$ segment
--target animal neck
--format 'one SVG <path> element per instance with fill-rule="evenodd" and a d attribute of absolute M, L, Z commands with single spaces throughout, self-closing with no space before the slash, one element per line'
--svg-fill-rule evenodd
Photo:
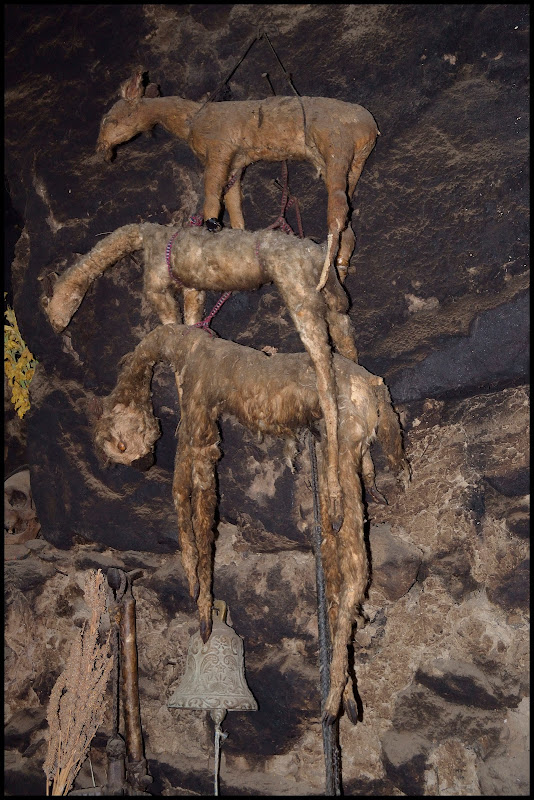
<path fill-rule="evenodd" d="M 115 387 L 108 399 L 109 408 L 113 408 L 115 404 L 121 403 L 127 406 L 133 403 L 139 406 L 151 407 L 151 392 L 150 388 L 153 368 L 158 358 L 151 353 L 143 346 L 133 352 L 125 361 Z"/>
<path fill-rule="evenodd" d="M 196 331 L 190 331 L 191 335 L 184 339 L 184 333 L 188 332 L 186 326 L 179 324 L 169 324 L 158 326 L 145 336 L 130 355 L 125 363 L 120 375 L 115 391 L 120 398 L 114 402 L 123 402 L 123 395 L 128 396 L 132 391 L 132 386 L 136 389 L 142 402 L 151 397 L 151 381 L 153 369 L 156 363 L 162 362 L 170 364 L 176 371 L 182 368 L 192 344 L 195 340 Z"/>
<path fill-rule="evenodd" d="M 168 131 L 179 138 L 186 140 L 189 135 L 191 121 L 196 112 L 201 108 L 201 103 L 176 97 L 159 97 L 155 98 L 142 98 L 139 103 L 139 115 L 143 122 L 143 131 L 157 124 L 161 125 Z"/>

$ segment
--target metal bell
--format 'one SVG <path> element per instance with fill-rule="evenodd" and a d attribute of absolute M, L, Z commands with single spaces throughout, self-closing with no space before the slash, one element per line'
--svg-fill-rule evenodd
<path fill-rule="evenodd" d="M 258 706 L 246 682 L 244 670 L 244 653 L 243 640 L 226 622 L 227 607 L 224 601 L 215 600 L 213 606 L 213 623 L 211 635 L 205 644 L 198 631 L 190 639 L 184 675 L 168 703 L 169 708 L 203 709 L 207 711 L 226 710 L 230 711 L 243 710 L 257 710 Z"/>

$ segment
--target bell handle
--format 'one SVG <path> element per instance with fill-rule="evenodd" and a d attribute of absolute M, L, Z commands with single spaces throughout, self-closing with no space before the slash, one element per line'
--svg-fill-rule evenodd
<path fill-rule="evenodd" d="M 222 600 L 214 599 L 213 603 L 212 612 L 212 619 L 219 619 L 223 622 L 226 622 L 227 612 L 227 606 L 226 602 Z"/>

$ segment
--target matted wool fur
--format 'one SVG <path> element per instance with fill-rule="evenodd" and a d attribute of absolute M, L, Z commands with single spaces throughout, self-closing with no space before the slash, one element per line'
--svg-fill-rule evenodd
<path fill-rule="evenodd" d="M 174 292 L 178 280 L 184 293 L 184 315 L 186 324 L 194 324 L 202 318 L 202 307 L 195 304 L 199 297 L 204 303 L 204 292 L 198 293 L 191 289 L 227 291 L 254 290 L 265 284 L 275 283 L 315 368 L 320 404 L 327 430 L 329 511 L 333 526 L 339 530 L 343 516 L 342 494 L 338 476 L 338 417 L 330 340 L 339 353 L 356 362 L 358 357 L 352 326 L 348 313 L 348 298 L 336 275 L 335 268 L 330 266 L 327 280 L 321 292 L 314 289 L 321 272 L 325 248 L 309 239 L 300 239 L 275 230 L 247 231 L 226 229 L 214 236 L 204 228 L 186 227 L 168 227 L 151 222 L 123 226 L 104 238 L 87 254 L 79 258 L 55 283 L 52 298 L 43 297 L 43 307 L 54 329 L 59 332 L 67 326 L 93 281 L 119 259 L 136 250 L 144 250 L 144 294 L 163 323 L 181 322 L 181 316 Z M 174 235 L 170 255 L 171 277 L 166 259 L 166 246 Z"/>
<path fill-rule="evenodd" d="M 153 366 L 160 361 L 170 364 L 176 375 L 179 395 L 180 419 L 172 492 L 177 514 L 182 561 L 192 597 L 197 601 L 202 639 L 207 641 L 211 628 L 214 521 L 217 500 L 215 466 L 220 456 L 218 418 L 229 413 L 252 432 L 292 438 L 316 421 L 325 434 L 312 360 L 307 354 L 267 354 L 229 341 L 210 337 L 205 331 L 176 324 L 158 326 L 143 339 L 125 361 L 113 392 L 103 400 L 103 413 L 96 423 L 95 442 L 112 461 L 128 465 L 150 452 L 161 431 L 152 409 L 150 383 Z M 376 498 L 378 494 L 370 451 L 371 442 L 378 437 L 392 471 L 406 481 L 410 472 L 404 457 L 400 425 L 384 381 L 348 359 L 336 354 L 333 359 L 339 409 L 340 480 L 345 507 L 344 521 L 338 533 L 333 530 L 328 513 L 327 458 L 323 437 L 319 448 L 319 490 L 322 525 L 322 549 L 333 651 L 330 677 L 331 687 L 323 713 L 329 723 L 338 716 L 342 698 L 346 712 L 355 724 L 357 716 L 352 683 L 348 674 L 348 645 L 354 623 L 364 598 L 369 576 L 365 543 L 361 480 Z"/>
<path fill-rule="evenodd" d="M 349 204 L 364 166 L 379 134 L 377 124 L 370 112 L 360 105 L 331 98 L 315 97 L 270 97 L 260 100 L 213 102 L 197 102 L 176 97 L 158 97 L 158 87 L 154 84 L 144 87 L 144 69 L 139 66 L 120 88 L 120 98 L 102 118 L 96 149 L 111 161 L 115 147 L 160 124 L 172 134 L 185 141 L 204 166 L 204 219 L 218 218 L 224 201 L 232 228 L 245 229 L 242 208 L 241 175 L 246 166 L 258 161 L 306 160 L 312 164 L 324 181 L 328 195 L 327 209 L 328 249 L 318 290 L 325 283 L 328 266 L 337 254 L 337 265 L 344 279 L 356 239 L 349 223 Z"/>

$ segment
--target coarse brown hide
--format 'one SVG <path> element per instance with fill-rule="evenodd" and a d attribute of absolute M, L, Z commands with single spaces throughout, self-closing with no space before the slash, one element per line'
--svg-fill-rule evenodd
<path fill-rule="evenodd" d="M 308 239 L 300 239 L 275 230 L 251 232 L 227 229 L 214 236 L 202 228 L 187 227 L 177 228 L 147 222 L 123 226 L 104 238 L 86 255 L 79 258 L 55 283 L 52 298 L 43 297 L 43 307 L 54 329 L 59 332 L 68 324 L 92 282 L 110 266 L 129 253 L 142 249 L 144 254 L 144 294 L 164 324 L 182 321 L 173 290 L 179 285 L 184 293 L 184 315 L 186 324 L 194 324 L 202 318 L 202 311 L 196 304 L 198 294 L 191 289 L 228 291 L 256 289 L 267 283 L 274 283 L 280 292 L 303 343 L 315 366 L 320 404 L 326 425 L 328 449 L 328 479 L 331 523 L 337 531 L 341 525 L 343 516 L 342 494 L 338 473 L 338 416 L 330 339 L 339 353 L 356 362 L 358 357 L 348 310 L 348 298 L 331 264 L 325 285 L 319 294 L 315 289 L 324 256 L 324 247 Z M 169 266 L 166 259 L 166 248 L 173 237 Z"/>
<path fill-rule="evenodd" d="M 322 418 L 312 361 L 307 354 L 267 354 L 226 340 L 211 338 L 205 331 L 176 324 L 158 326 L 143 339 L 125 361 L 113 392 L 103 400 L 103 413 L 95 426 L 95 442 L 112 461 L 128 465 L 151 452 L 160 432 L 152 407 L 150 384 L 154 364 L 161 361 L 172 365 L 179 389 L 180 418 L 173 484 L 173 496 L 178 518 L 180 548 L 191 595 L 198 602 L 201 636 L 206 642 L 211 629 L 214 522 L 217 499 L 215 465 L 220 457 L 218 419 L 228 413 L 253 432 L 293 438 L 300 431 Z M 329 521 L 325 446 L 321 443 L 319 451 L 319 491 L 323 537 L 322 548 L 332 642 L 330 690 L 324 709 L 325 720 L 331 723 L 338 715 L 342 698 L 346 711 L 354 723 L 357 717 L 352 683 L 348 675 L 348 646 L 354 622 L 365 595 L 368 579 L 361 480 L 377 496 L 370 444 L 378 436 L 391 468 L 406 483 L 410 470 L 404 457 L 400 425 L 384 381 L 348 359 L 336 354 L 333 359 L 340 413 L 340 477 L 346 512 L 340 531 L 335 533 Z"/>
<path fill-rule="evenodd" d="M 379 132 L 376 122 L 370 112 L 360 105 L 324 97 L 271 97 L 260 100 L 213 102 L 197 102 L 176 97 L 156 97 L 156 84 L 143 85 L 144 70 L 140 66 L 120 88 L 121 99 L 102 118 L 96 149 L 111 161 L 116 145 L 129 141 L 138 133 L 150 130 L 157 124 L 186 142 L 204 166 L 204 219 L 218 219 L 224 201 L 232 228 L 245 229 L 242 208 L 241 175 L 246 166 L 258 161 L 304 160 L 311 162 L 325 182 L 328 195 L 327 209 L 328 248 L 318 290 L 325 283 L 328 266 L 337 254 L 337 264 L 341 280 L 345 277 L 356 239 L 349 222 L 349 204 L 366 160 L 373 148 Z"/>

